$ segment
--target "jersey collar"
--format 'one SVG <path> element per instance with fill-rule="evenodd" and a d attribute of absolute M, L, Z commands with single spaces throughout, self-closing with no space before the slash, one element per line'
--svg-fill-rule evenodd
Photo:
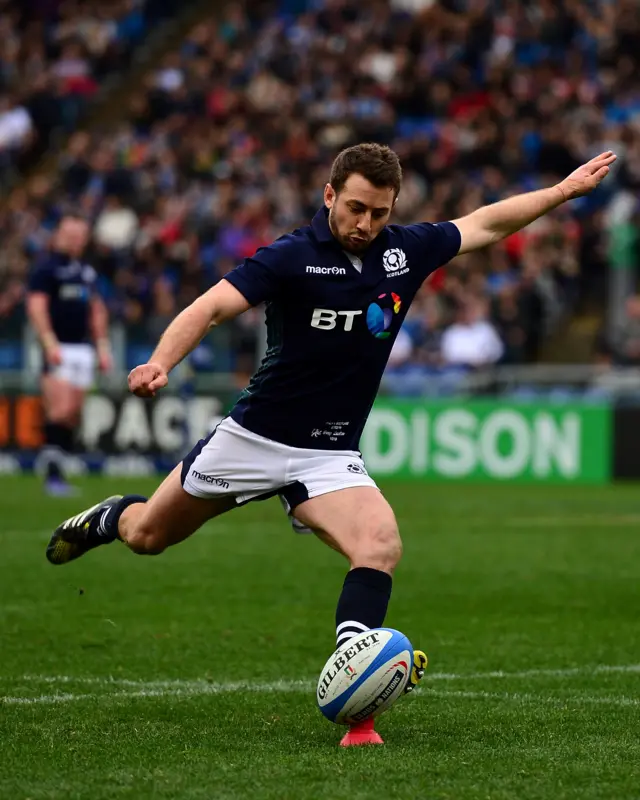
<path fill-rule="evenodd" d="M 315 238 L 322 243 L 337 243 L 331 231 L 328 220 L 329 210 L 326 206 L 319 209 L 313 218 L 311 225 Z"/>

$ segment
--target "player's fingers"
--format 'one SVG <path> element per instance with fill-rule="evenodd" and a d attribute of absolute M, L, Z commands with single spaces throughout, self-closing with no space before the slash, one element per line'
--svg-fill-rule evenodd
<path fill-rule="evenodd" d="M 166 386 L 168 382 L 168 377 L 164 374 L 160 374 L 151 381 L 148 385 L 149 391 L 154 392 Z"/>
<path fill-rule="evenodd" d="M 129 388 L 131 391 L 135 391 L 146 386 L 154 376 L 151 371 L 146 372 L 143 368 L 136 368 L 129 374 L 128 381 Z"/>
<path fill-rule="evenodd" d="M 588 164 L 593 174 L 594 173 L 603 166 L 607 166 L 613 163 L 617 158 L 615 154 L 610 152 L 607 154 L 603 154 L 590 162 Z"/>
<path fill-rule="evenodd" d="M 615 158 L 615 154 L 610 150 L 599 154 L 593 158 L 586 163 L 592 164 L 599 161 L 611 158 L 611 157 Z"/>
<path fill-rule="evenodd" d="M 596 182 L 600 182 L 609 172 L 609 166 L 602 166 L 595 174 L 595 176 Z"/>

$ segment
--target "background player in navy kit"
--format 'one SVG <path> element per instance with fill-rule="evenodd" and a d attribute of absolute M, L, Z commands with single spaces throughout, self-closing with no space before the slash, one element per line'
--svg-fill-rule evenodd
<path fill-rule="evenodd" d="M 363 144 L 342 152 L 334 163 L 324 195 L 325 204 L 310 224 L 258 251 L 185 310 L 168 326 L 150 362 L 131 371 L 128 388 L 138 396 L 151 396 L 168 383 L 168 372 L 196 346 L 207 330 L 265 300 L 269 345 L 263 363 L 231 412 L 210 437 L 201 441 L 149 499 L 133 495 L 111 498 L 65 521 L 53 534 L 46 555 L 52 563 L 64 563 L 118 537 L 138 554 L 155 554 L 191 535 L 206 521 L 248 501 L 279 494 L 299 525 L 310 529 L 349 560 L 350 565 L 337 606 L 336 631 L 338 644 L 361 631 L 383 624 L 391 592 L 392 574 L 401 556 L 401 543 L 393 511 L 368 474 L 356 448 L 399 327 L 417 290 L 427 276 L 459 253 L 482 248 L 516 231 L 567 200 L 589 192 L 603 179 L 616 156 L 604 152 L 554 187 L 513 197 L 451 222 L 402 226 L 387 225 L 401 186 L 401 169 L 396 155 L 389 148 Z M 427 659 L 418 650 L 411 686 L 420 678 Z"/>
<path fill-rule="evenodd" d="M 44 368 L 41 385 L 45 419 L 44 431 L 45 445 L 42 455 L 45 471 L 47 492 L 56 495 L 69 494 L 72 490 L 66 482 L 64 474 L 64 457 L 72 448 L 74 432 L 79 423 L 85 392 L 93 383 L 96 353 L 99 367 L 104 371 L 111 369 L 112 361 L 108 335 L 107 309 L 96 293 L 96 274 L 93 268 L 81 260 L 90 236 L 87 221 L 69 215 L 63 218 L 53 236 L 51 249 L 45 260 L 35 268 L 30 278 L 27 306 L 29 317 L 43 348 Z"/>

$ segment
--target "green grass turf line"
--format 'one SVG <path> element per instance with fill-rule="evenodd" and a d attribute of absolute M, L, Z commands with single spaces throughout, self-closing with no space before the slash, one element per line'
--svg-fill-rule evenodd
<path fill-rule="evenodd" d="M 637 486 L 592 487 L 430 486 L 391 484 L 383 488 L 397 511 L 405 544 L 405 559 L 397 571 L 388 621 L 429 652 L 431 673 L 455 673 L 455 680 L 428 680 L 424 693 L 403 700 L 378 722 L 386 747 L 343 752 L 337 745 L 342 730 L 325 721 L 315 707 L 313 692 L 127 696 L 128 685 L 62 683 L 59 676 L 146 681 L 268 682 L 303 679 L 313 681 L 334 645 L 333 613 L 345 570 L 341 558 L 312 538 L 293 535 L 276 500 L 251 505 L 206 526 L 202 532 L 158 558 L 136 558 L 117 542 L 65 567 L 53 568 L 43 557 L 49 532 L 65 517 L 116 491 L 150 493 L 153 480 L 83 479 L 81 501 L 45 499 L 35 479 L 3 477 L 0 504 L 0 695 L 28 698 L 59 693 L 91 693 L 92 699 L 46 705 L 0 705 L 0 796 L 3 800 L 101 798 L 250 798 L 260 800 L 392 798 L 629 800 L 640 797 L 640 708 L 622 703 L 640 698 L 639 671 L 591 672 L 589 666 L 640 664 L 637 610 L 640 606 L 639 510 Z M 487 677 L 495 669 L 519 675 Z"/>

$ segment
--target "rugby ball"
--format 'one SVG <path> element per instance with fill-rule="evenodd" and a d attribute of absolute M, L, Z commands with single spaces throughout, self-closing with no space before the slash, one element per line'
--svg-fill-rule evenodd
<path fill-rule="evenodd" d="M 333 653 L 322 670 L 317 684 L 317 700 L 319 708 L 326 718 L 338 724 L 352 724 L 378 715 L 389 708 L 402 694 L 410 677 L 413 660 L 413 648 L 406 636 L 397 630 L 386 628 L 378 628 L 369 630 L 351 638 Z"/>

